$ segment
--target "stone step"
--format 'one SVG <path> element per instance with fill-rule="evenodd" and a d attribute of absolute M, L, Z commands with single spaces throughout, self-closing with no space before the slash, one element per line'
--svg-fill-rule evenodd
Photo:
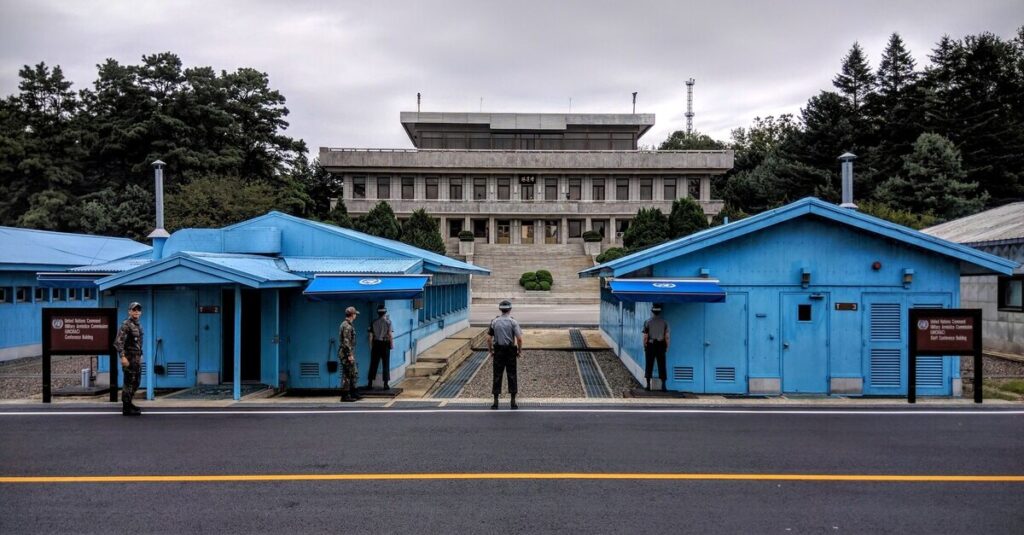
<path fill-rule="evenodd" d="M 437 375 L 444 370 L 448 363 L 428 362 L 417 362 L 406 367 L 406 376 L 415 377 L 423 377 L 433 375 Z"/>

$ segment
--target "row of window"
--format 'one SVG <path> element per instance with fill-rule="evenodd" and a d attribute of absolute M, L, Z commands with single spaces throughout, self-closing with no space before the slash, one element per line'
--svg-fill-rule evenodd
<path fill-rule="evenodd" d="M 550 177 L 519 184 L 519 200 L 530 201 L 539 199 L 538 194 L 543 193 L 543 200 L 564 200 L 577 201 L 582 200 L 583 179 L 578 177 L 567 178 L 564 194 L 559 194 L 560 178 Z M 461 177 L 451 177 L 448 181 L 448 200 L 466 200 L 466 194 L 470 195 L 469 200 L 488 200 L 488 179 L 483 177 L 468 179 Z M 615 178 L 609 187 L 607 179 L 596 178 L 591 181 L 591 199 L 596 201 L 615 200 L 623 201 L 630 200 L 630 178 Z M 352 199 L 367 199 L 367 182 L 372 181 L 376 183 L 376 199 L 387 200 L 393 199 L 391 176 L 372 177 L 357 176 L 352 179 Z M 416 200 L 415 177 L 401 177 L 400 181 L 399 200 Z M 501 177 L 496 179 L 496 200 L 512 200 L 512 178 Z M 424 198 L 428 200 L 439 200 L 440 182 L 438 177 L 424 177 Z M 649 201 L 654 199 L 654 178 L 639 178 L 638 183 L 639 200 Z M 674 178 L 663 178 L 663 199 L 674 200 L 680 194 L 678 180 Z M 686 194 L 692 198 L 700 198 L 700 181 L 690 180 Z"/>
<path fill-rule="evenodd" d="M 1024 275 L 1017 275 L 1012 277 L 999 277 L 998 282 L 998 308 L 1003 311 L 1024 312 Z"/>
<path fill-rule="evenodd" d="M 419 318 L 421 322 L 430 321 L 459 310 L 465 309 L 468 305 L 468 286 L 464 284 L 452 285 L 427 286 L 424 291 L 423 306 L 419 312 Z"/>
<path fill-rule="evenodd" d="M 58 302 L 81 301 L 90 301 L 96 299 L 96 291 L 91 288 L 67 288 L 51 288 L 22 286 L 20 287 L 0 287 L 0 304 Z"/>
<path fill-rule="evenodd" d="M 540 220 L 543 231 L 544 241 L 548 243 L 558 243 L 561 225 L 561 220 Z M 521 242 L 526 243 L 534 243 L 536 236 L 536 222 L 532 220 L 518 220 Z M 510 243 L 504 240 L 511 237 L 513 221 L 497 219 L 495 223 L 497 235 L 497 243 Z M 567 219 L 566 224 L 567 238 L 581 238 L 585 228 L 585 219 Z M 490 234 L 489 219 L 475 219 L 470 220 L 474 237 L 488 239 Z M 448 219 L 448 236 L 452 238 L 458 237 L 460 232 L 466 230 L 464 219 Z M 591 229 L 606 237 L 609 221 L 605 219 L 591 219 Z M 616 232 L 620 234 L 625 232 L 630 223 L 630 219 L 616 219 Z"/>
<path fill-rule="evenodd" d="M 537 134 L 533 133 L 504 134 L 476 132 L 447 132 L 427 131 L 420 134 L 419 147 L 426 149 L 512 150 L 636 150 L 636 136 L 632 133 L 582 132 Z"/>

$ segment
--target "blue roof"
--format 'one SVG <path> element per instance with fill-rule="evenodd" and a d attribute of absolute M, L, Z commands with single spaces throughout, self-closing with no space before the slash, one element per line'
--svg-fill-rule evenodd
<path fill-rule="evenodd" d="M 951 242 L 850 209 L 845 208 L 813 198 L 806 198 L 784 206 L 732 223 L 711 228 L 625 256 L 579 272 L 579 277 L 610 276 L 618 277 L 650 266 L 740 237 L 797 218 L 812 215 L 932 252 L 959 260 L 962 274 L 1011 274 L 1017 263 L 973 248 Z"/>
<path fill-rule="evenodd" d="M 140 253 L 150 252 L 150 246 L 125 238 L 118 238 L 7 227 L 0 227 L 0 269 L 17 269 L 16 265 L 45 267 L 98 265 Z"/>
<path fill-rule="evenodd" d="M 97 286 L 102 290 L 125 285 L 153 285 L 218 284 L 235 283 L 255 288 L 265 288 L 298 286 L 306 282 L 307 278 L 287 272 L 282 259 L 253 255 L 213 253 L 180 252 L 173 255 L 126 272 L 114 274 L 96 281 Z"/>
<path fill-rule="evenodd" d="M 349 258 L 327 257 L 283 257 L 288 271 L 307 274 L 330 273 L 371 274 L 403 274 L 416 272 L 422 264 L 421 260 L 405 258 L 378 258 L 356 257 Z"/>
<path fill-rule="evenodd" d="M 424 288 L 430 277 L 425 275 L 343 276 L 317 276 L 308 286 L 303 293 L 312 299 L 317 300 L 350 299 L 356 298 L 369 300 L 410 299 L 421 296 Z"/>

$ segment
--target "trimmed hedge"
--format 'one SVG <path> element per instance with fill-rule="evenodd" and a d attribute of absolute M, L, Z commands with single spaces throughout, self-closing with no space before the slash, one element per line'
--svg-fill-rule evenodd
<path fill-rule="evenodd" d="M 539 282 L 539 289 L 543 291 L 550 291 L 551 287 L 551 284 L 548 280 L 544 280 Z"/>
<path fill-rule="evenodd" d="M 550 283 L 548 284 L 553 284 L 553 279 L 552 275 L 549 271 L 545 270 L 538 270 L 536 273 L 536 277 L 538 281 L 546 281 Z"/>
<path fill-rule="evenodd" d="M 616 247 L 614 248 L 610 248 L 602 253 L 596 257 L 596 261 L 602 264 L 622 257 L 626 255 L 627 251 L 623 248 Z"/>
<path fill-rule="evenodd" d="M 460 241 L 465 242 L 472 242 L 475 238 L 473 232 L 464 230 L 459 232 L 458 237 Z"/>
<path fill-rule="evenodd" d="M 527 290 L 534 291 L 550 291 L 553 281 L 550 272 L 543 270 L 535 272 L 527 272 L 522 274 L 519 280 L 519 284 Z"/>
<path fill-rule="evenodd" d="M 585 242 L 600 242 L 603 240 L 603 236 L 597 231 L 590 230 L 583 233 L 582 237 Z"/>

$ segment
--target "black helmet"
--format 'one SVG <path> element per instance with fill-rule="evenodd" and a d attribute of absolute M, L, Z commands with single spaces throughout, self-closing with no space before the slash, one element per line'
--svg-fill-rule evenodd
<path fill-rule="evenodd" d="M 512 303 L 508 300 L 504 300 L 499 303 L 499 310 L 504 311 L 511 310 L 512 306 Z"/>
<path fill-rule="evenodd" d="M 378 306 L 377 311 L 378 314 L 385 314 L 388 312 L 384 304 Z"/>

